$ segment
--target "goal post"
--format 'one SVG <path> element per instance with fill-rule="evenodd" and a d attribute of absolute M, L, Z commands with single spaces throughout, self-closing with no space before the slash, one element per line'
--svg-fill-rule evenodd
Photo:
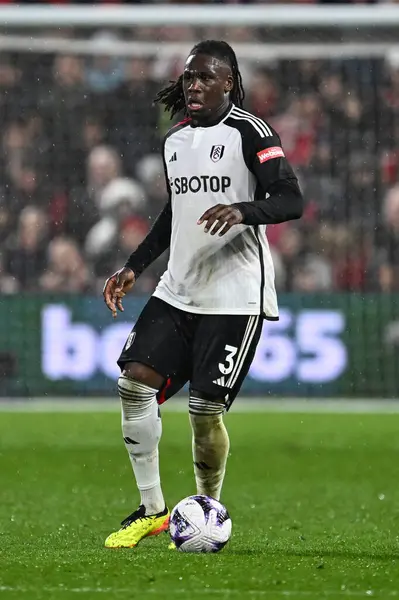
<path fill-rule="evenodd" d="M 21 7 L 17 6 L 0 6 L 0 23 L 6 27 L 32 27 L 39 28 L 51 26 L 82 27 L 123 27 L 157 25 L 204 25 L 251 26 L 319 28 L 340 27 L 388 27 L 399 25 L 399 7 L 392 5 L 343 5 L 337 6 L 299 5 L 270 5 L 266 4 L 217 6 L 213 5 L 157 5 L 115 6 L 58 6 L 34 5 Z"/>

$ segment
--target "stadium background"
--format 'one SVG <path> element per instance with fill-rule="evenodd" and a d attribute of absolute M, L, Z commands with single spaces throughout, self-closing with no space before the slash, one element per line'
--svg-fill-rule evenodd
<path fill-rule="evenodd" d="M 396 41 L 399 13 L 391 6 L 393 18 L 375 21 L 376 7 L 333 7 L 340 19 L 323 20 L 320 6 L 260 6 L 258 23 L 235 25 L 231 12 L 250 7 L 228 6 L 219 25 L 209 10 L 209 23 L 170 25 L 173 6 L 158 6 L 157 22 L 135 25 L 132 7 L 115 7 L 127 12 L 114 26 L 86 17 L 70 22 L 59 14 L 42 26 L 31 19 L 28 6 L 14 21 L 6 11 L 14 7 L 0 7 L 0 304 L 0 397 L 112 396 L 115 386 L 115 359 L 132 323 L 166 265 L 165 256 L 141 276 L 122 316 L 114 323 L 101 300 L 104 279 L 121 265 L 144 236 L 166 199 L 159 149 L 169 121 L 151 102 L 157 90 L 180 72 L 186 51 L 197 39 L 214 37 L 229 40 L 240 58 L 246 91 L 246 108 L 269 121 L 280 133 L 288 157 L 298 173 L 307 204 L 302 221 L 267 228 L 276 268 L 276 284 L 280 294 L 281 320 L 276 324 L 266 324 L 257 355 L 243 390 L 247 395 L 268 396 L 396 397 L 399 385 L 399 148 L 399 58 Z M 313 24 L 305 27 L 289 12 L 307 9 Z M 362 16 L 358 23 L 352 10 Z"/>

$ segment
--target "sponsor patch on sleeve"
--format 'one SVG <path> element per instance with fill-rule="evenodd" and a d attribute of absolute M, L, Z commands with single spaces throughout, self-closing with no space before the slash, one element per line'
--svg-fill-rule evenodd
<path fill-rule="evenodd" d="M 258 159 L 261 164 L 271 159 L 282 157 L 286 157 L 285 156 L 283 149 L 280 147 L 274 146 L 276 147 L 273 147 L 267 148 L 257 153 Z"/>

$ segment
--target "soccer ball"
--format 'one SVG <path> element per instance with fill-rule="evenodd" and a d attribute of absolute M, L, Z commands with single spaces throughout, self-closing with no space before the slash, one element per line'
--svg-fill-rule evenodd
<path fill-rule="evenodd" d="M 178 550 L 184 552 L 199 553 L 218 552 L 225 546 L 231 536 L 232 522 L 226 508 L 218 501 L 210 497 L 203 495 L 194 495 L 181 500 L 172 511 L 170 519 L 170 535 Z"/>

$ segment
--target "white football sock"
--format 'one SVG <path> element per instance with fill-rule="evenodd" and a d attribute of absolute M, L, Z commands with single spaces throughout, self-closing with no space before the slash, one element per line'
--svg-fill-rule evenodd
<path fill-rule="evenodd" d="M 137 485 L 141 495 L 141 503 L 146 507 L 146 514 L 151 515 L 163 511 L 165 507 L 165 503 L 160 482 L 158 446 L 162 431 L 162 425 L 156 398 L 157 390 L 121 374 L 118 381 L 118 391 L 121 399 L 122 411 L 122 429 L 124 441 L 131 461 Z"/>
<path fill-rule="evenodd" d="M 214 402 L 209 407 L 209 414 L 197 414 L 208 410 L 203 399 L 190 398 L 190 421 L 193 433 L 192 444 L 195 477 L 198 494 L 211 496 L 219 501 L 225 474 L 227 459 L 229 451 L 229 436 L 223 421 L 224 407 Z"/>

